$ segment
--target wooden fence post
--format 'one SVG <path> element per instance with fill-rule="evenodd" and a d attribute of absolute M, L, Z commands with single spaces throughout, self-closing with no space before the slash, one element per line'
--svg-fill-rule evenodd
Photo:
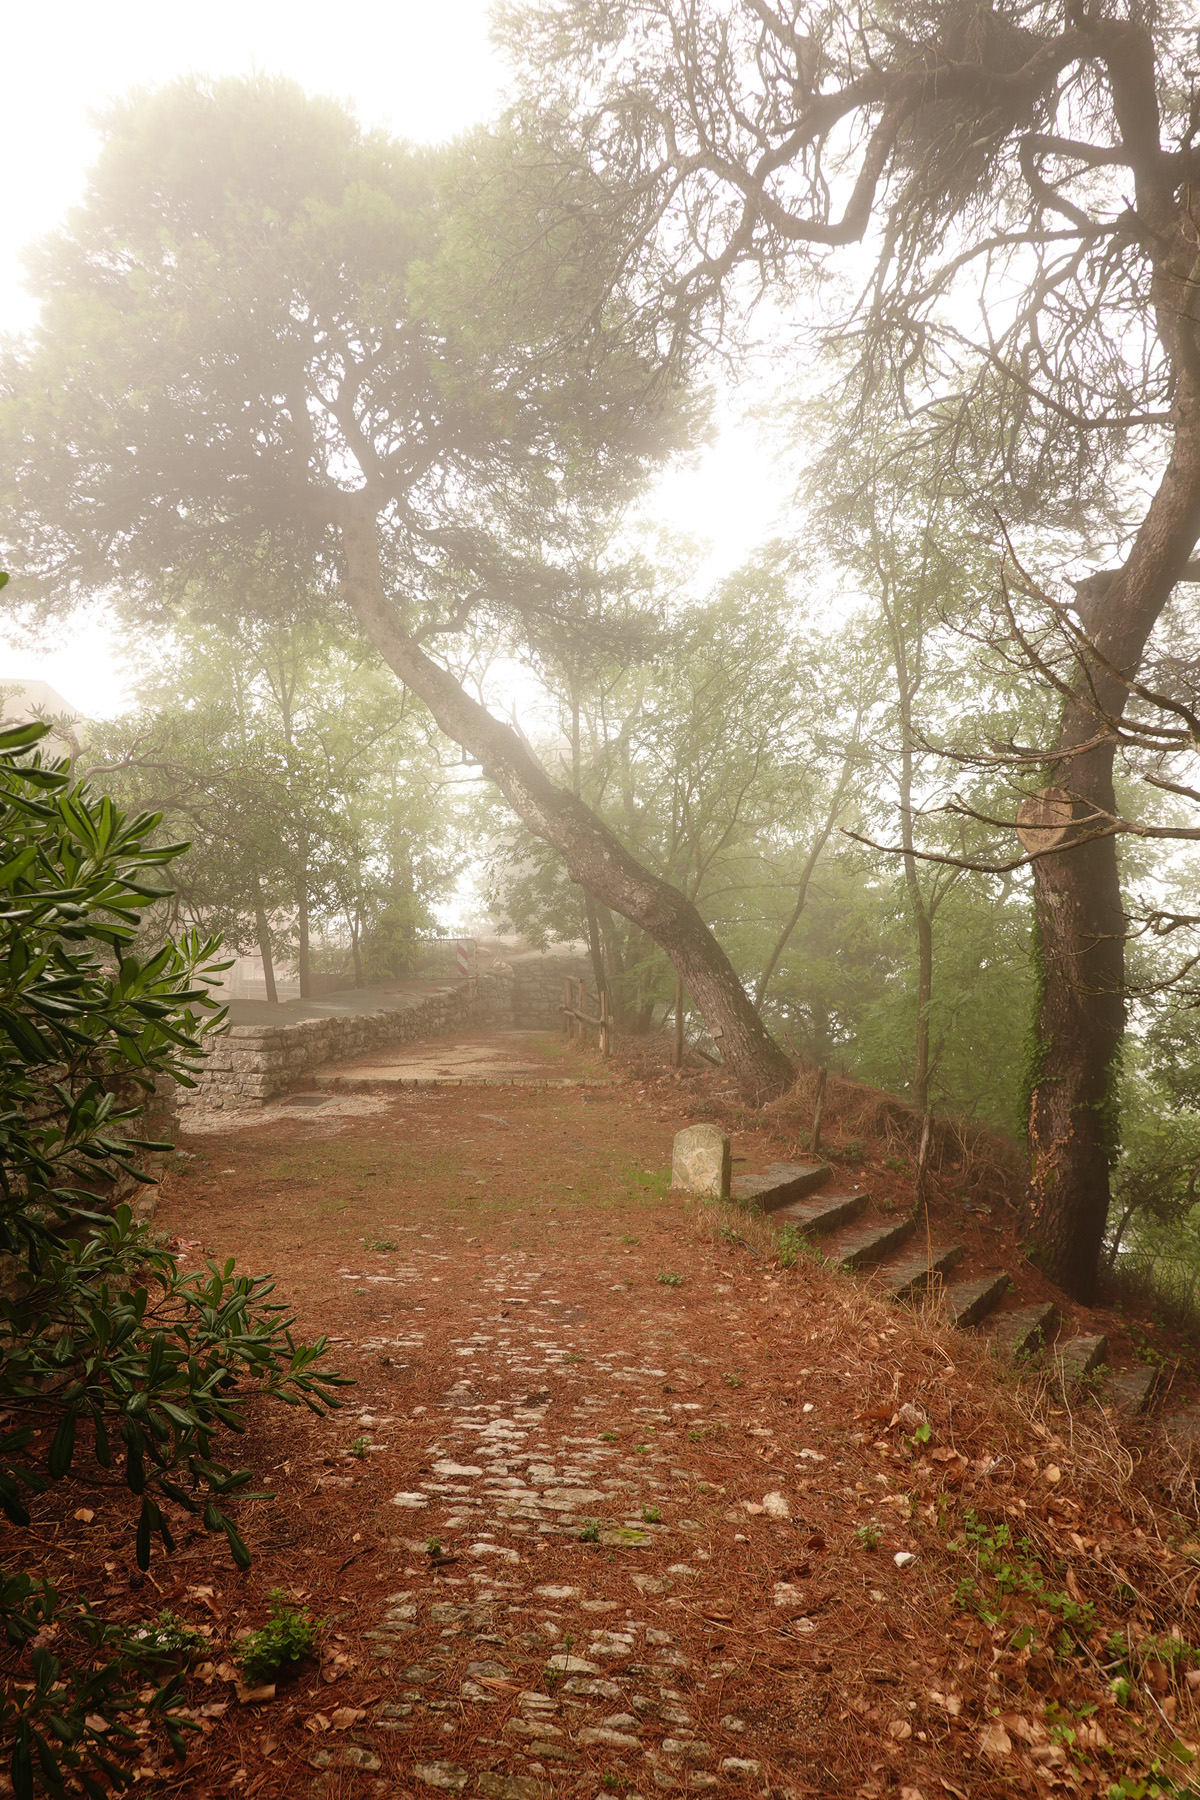
<path fill-rule="evenodd" d="M 607 1059 L 610 1053 L 610 1024 L 607 989 L 602 989 L 600 995 L 600 1021 L 599 1032 L 600 1052 L 602 1059 Z"/>

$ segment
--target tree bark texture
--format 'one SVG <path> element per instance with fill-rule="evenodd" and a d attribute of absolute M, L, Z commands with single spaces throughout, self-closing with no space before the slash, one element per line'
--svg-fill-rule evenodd
<path fill-rule="evenodd" d="M 305 868 L 298 885 L 297 898 L 298 979 L 301 999 L 311 999 L 309 903 L 307 884 L 307 872 Z"/>
<path fill-rule="evenodd" d="M 267 1002 L 271 1004 L 277 1004 L 277 991 L 268 920 L 259 884 L 255 883 L 255 905 L 256 933 L 263 968 Z"/>
<path fill-rule="evenodd" d="M 1079 613 L 1095 658 L 1085 653 L 1063 715 L 1049 781 L 1068 790 L 1077 824 L 1075 841 L 1034 863 L 1040 989 L 1029 1074 L 1029 1233 L 1032 1253 L 1046 1273 L 1078 1301 L 1093 1300 L 1110 1197 L 1109 1168 L 1117 1144 L 1116 1087 L 1124 1021 L 1124 918 L 1114 836 L 1081 843 L 1089 818 L 1115 814 L 1112 738 L 1085 749 L 1125 707 L 1129 693 L 1122 677 L 1134 674 L 1175 584 L 1186 578 L 1200 531 L 1200 310 L 1193 192 L 1162 148 L 1153 42 L 1141 22 L 1087 18 L 1087 36 L 1107 75 L 1123 158 L 1132 171 L 1137 229 L 1151 266 L 1150 297 L 1157 334 L 1172 374 L 1170 459 L 1122 568 L 1080 595 Z"/>
<path fill-rule="evenodd" d="M 1124 918 L 1115 836 L 1085 840 L 1088 821 L 1116 815 L 1112 741 L 1081 749 L 1095 739 L 1102 720 L 1123 714 L 1128 692 L 1115 670 L 1133 674 L 1175 582 L 1180 579 L 1200 531 L 1200 396 L 1192 389 L 1190 422 L 1176 433 L 1175 451 L 1123 567 L 1103 592 L 1093 594 L 1079 610 L 1090 643 L 1110 669 L 1089 658 L 1065 707 L 1056 749 L 1064 754 L 1049 776 L 1069 794 L 1077 824 L 1062 848 L 1034 862 L 1038 963 L 1038 999 L 1029 1073 L 1030 1180 L 1027 1235 L 1038 1266 L 1074 1298 L 1088 1304 L 1094 1299 L 1110 1196 L 1109 1169 L 1118 1143 L 1117 1084 L 1125 1019 Z"/>
<path fill-rule="evenodd" d="M 516 734 L 471 696 L 402 629 L 382 581 L 375 517 L 369 507 L 343 495 L 336 511 L 345 561 L 343 593 L 362 630 L 401 681 L 423 701 L 442 730 L 470 752 L 528 828 L 559 852 L 569 875 L 600 902 L 644 929 L 666 952 L 701 1013 L 745 1099 L 757 1105 L 784 1092 L 793 1080 L 792 1064 L 767 1031 L 727 957 L 693 904 L 675 889 L 648 872 L 580 798 L 555 784 Z"/>

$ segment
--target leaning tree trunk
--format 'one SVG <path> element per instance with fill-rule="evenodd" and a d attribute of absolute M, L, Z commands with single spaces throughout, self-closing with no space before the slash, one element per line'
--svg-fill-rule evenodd
<path fill-rule="evenodd" d="M 369 507 L 351 496 L 342 496 L 337 511 L 345 563 L 343 593 L 361 628 L 401 681 L 423 701 L 442 730 L 472 754 L 527 827 L 561 854 L 569 876 L 603 904 L 637 924 L 666 951 L 702 1015 L 744 1097 L 755 1105 L 783 1093 L 794 1078 L 790 1061 L 768 1033 L 726 955 L 696 909 L 681 893 L 646 870 L 580 798 L 555 784 L 512 729 L 495 718 L 401 628 L 382 582 L 375 517 Z"/>
<path fill-rule="evenodd" d="M 1034 862 L 1038 971 L 1038 998 L 1029 1081 L 1030 1182 L 1028 1232 L 1031 1253 L 1042 1269 L 1074 1298 L 1088 1304 L 1094 1297 L 1110 1197 L 1109 1172 L 1118 1141 L 1116 1088 L 1124 1023 L 1124 921 L 1115 836 L 1087 839 L 1088 830 L 1114 815 L 1112 722 L 1124 712 L 1128 690 L 1120 674 L 1132 675 L 1175 583 L 1181 579 L 1200 531 L 1200 396 L 1193 381 L 1183 380 L 1174 400 L 1177 423 L 1174 453 L 1123 567 L 1081 588 L 1080 616 L 1087 639 L 1075 688 L 1065 707 L 1057 745 L 1063 760 L 1051 766 L 1051 784 L 1069 805 L 1062 847 Z"/>

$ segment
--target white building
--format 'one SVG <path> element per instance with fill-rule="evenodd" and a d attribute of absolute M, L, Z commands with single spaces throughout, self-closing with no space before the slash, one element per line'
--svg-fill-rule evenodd
<path fill-rule="evenodd" d="M 9 726 L 39 720 L 49 723 L 57 727 L 40 746 L 44 758 L 51 760 L 75 753 L 78 748 L 76 729 L 83 715 L 46 681 L 0 677 L 0 725 Z"/>

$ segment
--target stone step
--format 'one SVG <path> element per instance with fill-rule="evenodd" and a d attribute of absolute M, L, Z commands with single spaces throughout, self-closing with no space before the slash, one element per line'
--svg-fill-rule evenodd
<path fill-rule="evenodd" d="M 772 1163 L 763 1173 L 736 1176 L 731 1183 L 732 1197 L 741 1204 L 761 1212 L 772 1212 L 813 1192 L 824 1184 L 831 1172 L 828 1164 L 806 1165 Z"/>
<path fill-rule="evenodd" d="M 977 1325 L 998 1306 L 1008 1290 L 1010 1279 L 1006 1271 L 955 1283 L 947 1288 L 945 1298 L 946 1310 L 951 1321 L 958 1329 L 967 1329 Z"/>
<path fill-rule="evenodd" d="M 1057 1314 L 1054 1302 L 1041 1302 L 1027 1307 L 1015 1309 L 996 1315 L 989 1323 L 987 1337 L 998 1349 L 1014 1358 L 1031 1351 L 1047 1340 L 1055 1325 Z"/>
<path fill-rule="evenodd" d="M 850 1223 L 866 1208 L 867 1194 L 821 1196 L 813 1200 L 794 1202 L 773 1210 L 771 1216 L 773 1224 L 789 1225 L 802 1234 L 830 1232 Z"/>
<path fill-rule="evenodd" d="M 1110 1374 L 1106 1383 L 1106 1395 L 1121 1414 L 1130 1418 L 1135 1418 L 1147 1410 L 1153 1398 L 1161 1372 L 1156 1365 L 1141 1364 L 1134 1367 L 1115 1371 Z"/>
<path fill-rule="evenodd" d="M 882 1226 L 870 1225 L 843 1238 L 831 1252 L 831 1260 L 846 1270 L 855 1270 L 881 1260 L 905 1241 L 913 1232 L 913 1220 L 906 1216 Z"/>
<path fill-rule="evenodd" d="M 956 1244 L 942 1247 L 926 1247 L 897 1261 L 886 1263 L 878 1272 L 881 1284 L 889 1299 L 899 1302 L 915 1298 L 924 1293 L 934 1280 L 957 1265 L 963 1254 L 962 1246 Z"/>
<path fill-rule="evenodd" d="M 1105 1361 L 1108 1349 L 1107 1338 L 1102 1334 L 1089 1335 L 1079 1335 L 1056 1343 L 1054 1347 L 1054 1360 L 1060 1371 L 1064 1385 L 1072 1385 L 1083 1380 Z"/>

